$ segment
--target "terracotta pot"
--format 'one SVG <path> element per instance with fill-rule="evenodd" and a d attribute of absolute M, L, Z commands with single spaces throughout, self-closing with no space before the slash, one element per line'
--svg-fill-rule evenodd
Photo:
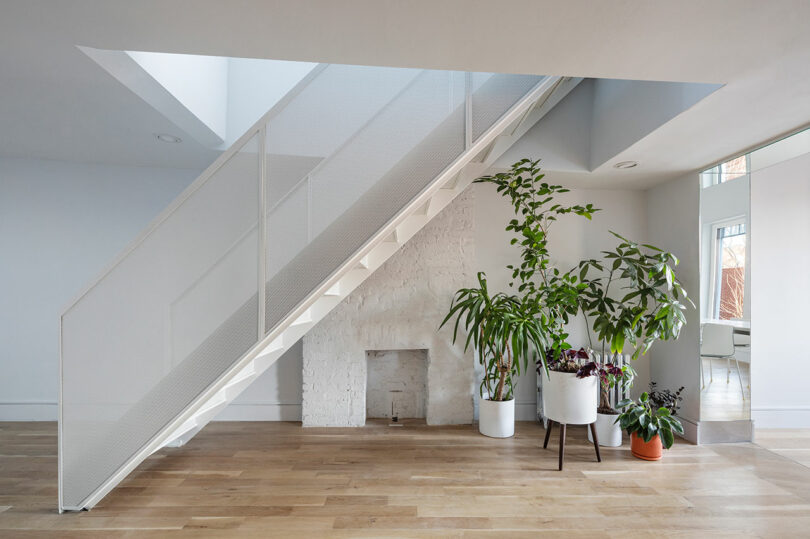
<path fill-rule="evenodd" d="M 659 435 L 655 435 L 649 442 L 645 442 L 642 438 L 635 433 L 631 433 L 631 450 L 633 455 L 640 459 L 652 461 L 660 460 L 662 458 L 663 448 Z"/>

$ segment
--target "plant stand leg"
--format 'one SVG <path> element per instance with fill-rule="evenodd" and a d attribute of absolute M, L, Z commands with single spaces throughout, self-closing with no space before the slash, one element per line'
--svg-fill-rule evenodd
<path fill-rule="evenodd" d="M 565 443 L 566 431 L 566 424 L 560 424 L 560 431 L 559 454 L 559 470 L 561 471 L 563 470 L 564 456 Z"/>
<path fill-rule="evenodd" d="M 552 428 L 554 422 L 553 421 L 549 419 L 547 425 L 544 442 L 543 447 L 545 449 L 547 448 Z"/>
<path fill-rule="evenodd" d="M 597 462 L 601 462 L 601 458 L 600 454 L 599 443 L 595 425 L 595 422 L 590 424 L 590 429 L 592 436 L 595 450 L 597 459 Z"/>

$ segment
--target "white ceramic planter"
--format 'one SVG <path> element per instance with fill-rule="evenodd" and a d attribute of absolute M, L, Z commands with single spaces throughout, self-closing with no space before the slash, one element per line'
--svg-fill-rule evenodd
<path fill-rule="evenodd" d="M 611 447 L 619 447 L 622 443 L 622 432 L 619 424 L 614 423 L 618 415 L 605 414 L 597 413 L 596 428 L 598 438 L 600 446 Z M 594 442 L 589 428 L 588 433 L 588 441 Z"/>
<path fill-rule="evenodd" d="M 484 435 L 496 438 L 506 438 L 514 435 L 514 419 L 515 403 L 514 399 L 507 401 L 494 401 L 481 399 L 479 403 L 479 432 Z"/>
<path fill-rule="evenodd" d="M 595 375 L 584 378 L 577 378 L 575 373 L 565 373 L 553 371 L 549 371 L 548 376 L 543 375 L 543 412 L 546 417 L 556 422 L 567 425 L 590 424 L 596 422 L 598 397 L 597 390 L 598 379 Z"/>

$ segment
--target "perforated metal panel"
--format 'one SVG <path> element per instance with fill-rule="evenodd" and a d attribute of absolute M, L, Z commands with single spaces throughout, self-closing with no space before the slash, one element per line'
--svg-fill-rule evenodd
<path fill-rule="evenodd" d="M 61 474 L 63 507 L 80 507 L 84 500 L 183 409 L 226 368 L 257 342 L 258 336 L 258 234 L 259 163 L 257 137 L 252 139 L 134 248 L 113 269 L 62 316 Z"/>
<path fill-rule="evenodd" d="M 537 83 L 541 77 L 475 74 L 471 88 L 465 88 L 466 74 L 458 72 L 329 65 L 287 97 L 265 125 L 208 178 L 200 178 L 129 251 L 62 316 L 62 392 L 60 402 L 60 507 L 78 508 L 107 485 L 127 464 L 143 457 L 143 451 L 171 422 L 181 420 L 197 399 L 258 343 L 262 314 L 265 332 L 279 325 L 321 284 L 465 151 L 465 96 L 472 91 L 472 132 L 476 138 Z"/>
<path fill-rule="evenodd" d="M 474 142 L 522 97 L 534 87 L 544 77 L 529 75 L 521 75 L 482 73 L 472 73 L 472 137 Z"/>
<path fill-rule="evenodd" d="M 333 272 L 428 184 L 464 150 L 464 105 L 465 99 L 464 72 L 422 71 L 407 70 L 408 77 L 396 72 L 393 77 L 381 77 L 376 80 L 385 90 L 388 101 L 365 105 L 364 112 L 367 119 L 355 132 L 340 132 L 340 141 L 327 145 L 336 149 L 309 174 L 308 211 L 300 214 L 293 228 L 306 227 L 311 241 L 299 244 L 295 256 L 269 279 L 266 296 L 266 329 L 270 330 L 279 322 L 319 284 Z M 276 121 L 271 121 L 268 140 L 286 142 L 298 135 L 279 132 Z M 289 248 L 271 244 L 268 249 L 268 266 L 273 266 L 274 253 Z M 333 103 L 327 101 L 311 105 L 323 108 L 322 115 L 328 115 Z M 299 149 L 307 155 L 314 151 L 305 146 Z M 278 149 L 268 144 L 268 151 L 277 155 Z M 299 122 L 289 122 L 298 129 Z"/>

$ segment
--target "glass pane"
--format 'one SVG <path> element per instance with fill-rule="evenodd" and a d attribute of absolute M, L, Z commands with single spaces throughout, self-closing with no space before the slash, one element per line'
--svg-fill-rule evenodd
<path fill-rule="evenodd" d="M 738 178 L 745 177 L 750 173 L 749 159 L 749 155 L 744 155 L 718 165 L 701 173 L 701 183 L 703 188 L 727 182 Z"/>
<path fill-rule="evenodd" d="M 739 319 L 743 318 L 744 309 L 745 287 L 746 233 L 743 225 L 730 226 L 718 229 L 718 246 L 717 250 L 718 262 L 718 280 L 716 288 L 716 317 L 723 320 Z"/>
<path fill-rule="evenodd" d="M 259 168 L 257 136 L 253 138 L 170 214 L 77 303 L 62 316 L 62 451 L 63 507 L 77 507 L 176 416 L 258 340 L 258 214 Z"/>

